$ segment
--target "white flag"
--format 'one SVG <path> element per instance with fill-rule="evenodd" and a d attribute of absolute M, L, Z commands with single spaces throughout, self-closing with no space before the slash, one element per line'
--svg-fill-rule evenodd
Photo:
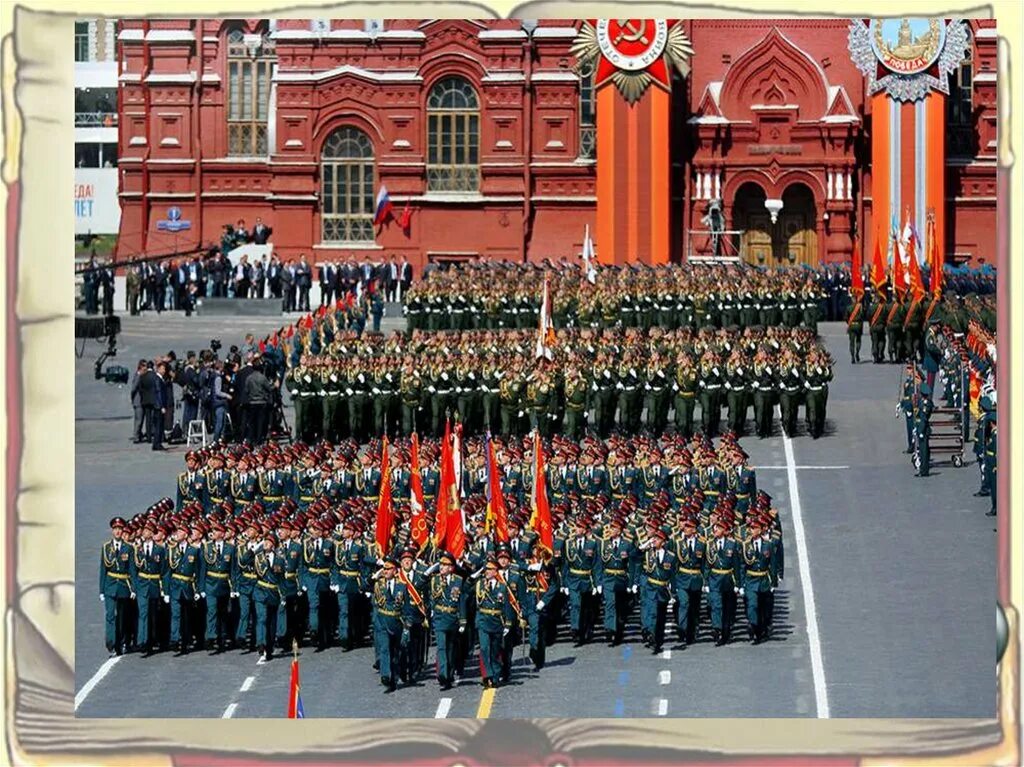
<path fill-rule="evenodd" d="M 589 225 L 585 226 L 585 235 L 582 254 L 585 266 L 587 280 L 592 284 L 596 283 L 597 272 L 595 264 L 594 248 L 592 240 L 589 233 Z"/>
<path fill-rule="evenodd" d="M 551 317 L 548 277 L 545 275 L 539 318 L 539 323 L 535 354 L 536 358 L 546 357 L 549 361 L 553 359 L 553 351 L 551 347 L 554 342 L 554 332 Z"/>

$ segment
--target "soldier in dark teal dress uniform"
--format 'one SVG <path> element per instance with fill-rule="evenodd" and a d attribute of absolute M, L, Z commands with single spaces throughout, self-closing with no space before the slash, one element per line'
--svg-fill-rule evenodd
<path fill-rule="evenodd" d="M 565 542 L 564 559 L 562 573 L 562 590 L 569 597 L 570 615 L 570 626 L 575 645 L 579 647 L 588 641 L 593 628 L 594 612 L 593 606 L 598 590 L 598 583 L 595 576 L 599 561 L 599 543 L 590 533 L 590 521 L 582 516 L 576 523 L 576 534 Z"/>
<path fill-rule="evenodd" d="M 659 527 L 654 530 L 650 547 L 644 552 L 641 567 L 643 590 L 641 601 L 641 617 L 642 635 L 647 646 L 652 649 L 653 654 L 661 654 L 664 640 L 668 603 L 672 597 L 672 587 L 676 573 L 677 561 L 675 553 L 664 545 L 669 534 L 667 528 Z"/>
<path fill-rule="evenodd" d="M 675 539 L 675 550 L 678 561 L 674 581 L 674 592 L 677 604 L 677 628 L 679 639 L 686 644 L 694 644 L 700 615 L 701 599 L 704 583 L 704 572 L 706 545 L 706 538 L 697 534 L 697 520 L 689 516 L 684 518 L 681 524 L 683 534 Z"/>
<path fill-rule="evenodd" d="M 398 564 L 393 558 L 385 560 L 380 578 L 375 582 L 372 599 L 374 638 L 382 685 L 386 688 L 386 692 L 393 692 L 397 687 L 397 681 L 400 670 L 402 637 L 408 630 L 405 620 L 405 606 L 410 597 L 406 586 L 396 576 Z"/>
<path fill-rule="evenodd" d="M 318 652 L 327 648 L 330 640 L 330 628 L 324 608 L 331 594 L 331 575 L 334 558 L 334 542 L 330 539 L 331 527 L 330 522 L 314 523 L 310 525 L 312 536 L 302 543 L 303 551 L 301 573 L 303 581 L 302 590 L 307 593 L 309 629 L 310 634 L 315 640 Z"/>
<path fill-rule="evenodd" d="M 201 596 L 206 599 L 207 610 L 206 617 L 206 640 L 207 648 L 219 652 L 223 652 L 225 639 L 228 633 L 228 615 L 231 595 L 234 591 L 233 584 L 235 549 L 234 545 L 224 541 L 225 529 L 219 522 L 212 522 L 210 526 L 211 540 L 205 542 L 202 547 L 203 565 L 200 570 L 199 581 L 199 588 Z"/>
<path fill-rule="evenodd" d="M 509 601 L 508 589 L 498 578 L 498 561 L 489 557 L 484 567 L 484 578 L 477 582 L 475 591 L 477 604 L 476 619 L 476 627 L 479 638 L 480 654 L 483 671 L 482 685 L 486 688 L 496 688 L 502 671 L 501 663 L 502 641 L 509 631 L 513 621 L 517 620 Z"/>
<path fill-rule="evenodd" d="M 148 519 L 143 528 L 143 540 L 134 547 L 134 587 L 138 609 L 138 644 L 146 658 L 154 652 L 154 645 L 160 642 L 160 637 L 151 635 L 157 634 L 158 615 L 164 597 L 169 603 L 169 595 L 165 595 L 163 587 L 164 573 L 167 567 L 167 557 L 165 547 L 154 542 L 152 538 L 156 528 L 156 523 Z"/>
<path fill-rule="evenodd" d="M 188 534 L 184 525 L 179 525 L 174 532 L 174 538 L 167 548 L 167 567 L 164 572 L 164 593 L 169 596 L 171 613 L 170 638 L 172 649 L 182 656 L 189 651 L 190 627 L 189 618 L 194 612 L 194 603 L 200 599 L 197 586 L 203 561 L 199 547 L 186 540 Z"/>
<path fill-rule="evenodd" d="M 264 535 L 262 542 L 262 550 L 255 554 L 254 566 L 257 577 L 254 598 L 256 609 L 256 635 L 257 649 L 261 656 L 262 661 L 270 660 L 273 654 L 276 633 L 277 613 L 280 603 L 280 588 L 285 582 L 285 564 L 277 548 L 278 541 L 275 535 L 271 532 Z"/>
<path fill-rule="evenodd" d="M 778 583 L 778 563 L 777 548 L 775 542 L 758 517 L 752 517 L 747 526 L 749 535 L 743 542 L 743 585 L 748 623 L 748 631 L 751 641 L 756 645 L 767 638 L 770 616 L 771 597 Z"/>
<path fill-rule="evenodd" d="M 622 516 L 615 516 L 609 521 L 605 538 L 600 543 L 600 580 L 604 609 L 604 629 L 609 646 L 616 646 L 623 641 L 625 626 L 630 610 L 629 597 L 632 587 L 636 582 L 638 560 L 636 548 L 632 541 L 623 535 L 625 520 Z"/>
<path fill-rule="evenodd" d="M 717 647 L 729 642 L 732 624 L 735 616 L 736 600 L 742 581 L 741 570 L 742 556 L 739 543 L 731 533 L 731 524 L 728 520 L 720 519 L 713 524 L 714 537 L 707 545 L 704 571 L 705 575 L 705 591 L 708 595 L 712 627 L 712 635 Z"/>
<path fill-rule="evenodd" d="M 466 591 L 463 578 L 454 572 L 455 559 L 445 551 L 439 555 L 439 572 L 431 577 L 429 595 L 432 622 L 437 650 L 437 674 L 441 690 L 447 690 L 451 688 L 456 671 L 462 671 L 456 665 L 459 658 L 459 636 L 466 632 Z"/>
<path fill-rule="evenodd" d="M 186 504 L 193 502 L 201 503 L 205 509 L 208 503 L 207 492 L 207 480 L 204 472 L 199 469 L 199 455 L 194 451 L 188 451 L 185 456 L 187 470 L 178 474 L 177 499 L 177 508 L 180 512 Z"/>
<path fill-rule="evenodd" d="M 136 596 L 133 587 L 133 570 L 134 566 L 132 546 L 122 539 L 127 523 L 120 516 L 110 520 L 112 539 L 104 543 L 101 552 L 101 561 L 99 575 L 99 596 L 105 607 L 105 634 L 106 648 L 111 655 L 120 655 L 126 651 L 127 637 L 129 632 L 128 619 L 128 602 Z"/>

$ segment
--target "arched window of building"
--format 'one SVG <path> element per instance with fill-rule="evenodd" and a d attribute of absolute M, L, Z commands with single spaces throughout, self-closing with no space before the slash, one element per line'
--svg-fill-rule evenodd
<path fill-rule="evenodd" d="M 974 139 L 975 130 L 973 112 L 973 76 L 972 45 L 966 56 L 949 75 L 949 95 L 947 99 L 948 151 L 949 156 L 968 157 L 975 155 Z"/>
<path fill-rule="evenodd" d="M 362 130 L 346 125 L 332 132 L 325 141 L 321 156 L 322 208 L 322 241 L 347 243 L 356 242 L 372 242 L 374 238 L 374 148 L 369 138 Z"/>
<path fill-rule="evenodd" d="M 480 118 L 478 97 L 471 84 L 463 78 L 453 76 L 444 78 L 437 82 L 430 91 L 427 102 L 428 131 L 427 136 L 427 186 L 429 191 L 477 191 L 479 187 L 479 124 Z"/>
<path fill-rule="evenodd" d="M 579 157 L 593 160 L 596 156 L 596 118 L 597 114 L 596 97 L 594 86 L 594 65 L 593 60 L 581 60 L 578 69 L 580 80 L 579 119 Z"/>
<path fill-rule="evenodd" d="M 266 156 L 268 152 L 268 121 L 272 70 L 276 59 L 273 42 L 264 34 L 245 34 L 240 28 L 234 28 L 228 34 L 227 40 L 228 104 L 227 114 L 228 126 L 228 154 L 235 156 Z"/>

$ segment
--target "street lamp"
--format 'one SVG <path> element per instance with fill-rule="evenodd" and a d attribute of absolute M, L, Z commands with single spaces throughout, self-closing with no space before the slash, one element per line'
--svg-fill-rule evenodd
<path fill-rule="evenodd" d="M 772 224 L 778 223 L 777 222 L 778 213 L 783 209 L 783 200 L 779 199 L 767 198 L 764 204 L 770 215 Z"/>

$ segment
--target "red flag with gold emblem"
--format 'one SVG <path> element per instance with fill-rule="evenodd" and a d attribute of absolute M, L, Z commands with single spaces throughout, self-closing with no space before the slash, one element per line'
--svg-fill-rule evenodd
<path fill-rule="evenodd" d="M 920 267 L 918 262 L 915 244 L 915 238 L 911 237 L 907 242 L 909 278 L 911 294 L 914 301 L 919 301 L 924 297 L 925 293 Z"/>
<path fill-rule="evenodd" d="M 465 529 L 461 504 L 459 484 L 459 473 L 456 468 L 456 457 L 461 467 L 461 426 L 457 424 L 452 437 L 452 444 L 448 454 L 447 465 L 442 468 L 441 487 L 438 494 L 443 493 L 450 498 L 447 507 L 447 519 L 445 525 L 445 533 L 446 549 L 457 559 L 461 558 L 465 550 L 466 542 Z"/>
<path fill-rule="evenodd" d="M 421 550 L 425 547 L 429 539 L 429 532 L 427 526 L 419 456 L 419 444 L 418 435 L 415 431 L 412 436 L 411 458 L 410 496 L 411 521 L 410 525 L 411 537 Z"/>
<path fill-rule="evenodd" d="M 384 436 L 381 457 L 381 481 L 376 522 L 375 539 L 383 556 L 390 552 L 391 539 L 394 526 L 394 513 L 392 501 L 391 475 L 387 437 Z"/>
<path fill-rule="evenodd" d="M 539 432 L 534 431 L 534 445 L 532 506 L 532 515 L 530 521 L 530 527 L 538 533 L 539 543 L 553 554 L 554 546 L 553 527 L 549 502 L 547 497 L 543 450 L 540 438 Z"/>
<path fill-rule="evenodd" d="M 853 246 L 851 270 L 851 294 L 857 297 L 862 296 L 864 292 L 863 267 L 861 250 L 860 249 L 859 238 L 854 238 Z"/>
<path fill-rule="evenodd" d="M 870 278 L 872 287 L 878 295 L 887 281 L 885 264 L 880 245 L 880 240 L 876 238 Z"/>
<path fill-rule="evenodd" d="M 486 494 L 487 503 L 485 520 L 485 528 L 486 532 L 494 531 L 496 540 L 501 543 L 507 543 L 510 538 L 508 529 L 507 510 L 504 500 L 500 480 L 499 470 L 496 459 L 494 444 L 488 432 L 486 439 L 487 485 Z"/>
<path fill-rule="evenodd" d="M 439 549 L 443 549 L 446 544 L 447 530 L 448 508 L 451 502 L 451 496 L 445 492 L 447 472 L 451 471 L 451 434 L 450 421 L 446 420 L 445 431 L 441 447 L 440 473 L 438 489 L 436 499 L 434 540 L 435 546 Z"/>

